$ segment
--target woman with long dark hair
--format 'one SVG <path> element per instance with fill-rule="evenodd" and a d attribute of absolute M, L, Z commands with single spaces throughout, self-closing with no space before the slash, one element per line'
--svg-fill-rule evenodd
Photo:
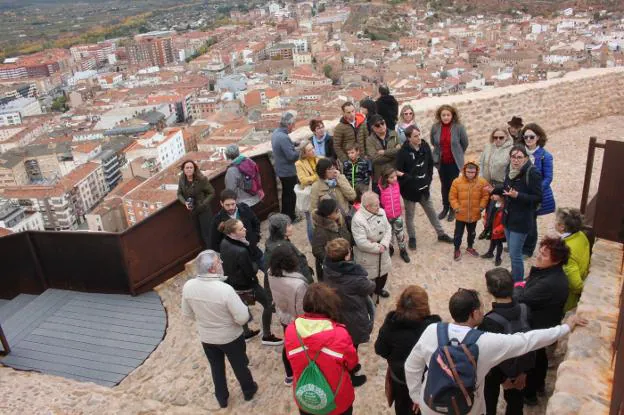
<path fill-rule="evenodd" d="M 430 141 L 433 147 L 432 155 L 434 163 L 438 169 L 441 183 L 441 188 L 443 208 L 437 217 L 441 220 L 448 216 L 448 221 L 451 222 L 455 220 L 455 212 L 450 208 L 449 197 L 449 193 L 453 180 L 458 177 L 460 171 L 464 165 L 464 154 L 469 145 L 469 141 L 464 126 L 461 124 L 457 110 L 453 107 L 449 105 L 441 105 L 436 112 L 436 121 L 433 125 L 430 134 Z"/>
<path fill-rule="evenodd" d="M 525 146 L 531 162 L 542 177 L 542 199 L 540 205 L 535 214 L 532 226 L 524 245 L 523 250 L 523 254 L 530 257 L 533 255 L 538 239 L 537 216 L 543 216 L 554 212 L 556 207 L 553 192 L 551 186 L 553 178 L 553 157 L 551 153 L 544 149 L 547 140 L 547 136 L 544 130 L 538 124 L 530 123 L 523 127 L 521 131 L 520 136 L 524 141 Z"/>
<path fill-rule="evenodd" d="M 190 211 L 198 233 L 205 247 L 209 247 L 210 239 L 210 232 L 212 213 L 210 205 L 211 201 L 215 194 L 215 191 L 208 178 L 201 173 L 197 164 L 191 160 L 186 160 L 180 165 L 181 172 L 178 185 L 177 196 L 178 200 Z"/>
<path fill-rule="evenodd" d="M 413 415 L 412 409 L 414 404 L 409 395 L 409 391 L 406 384 L 404 367 L 405 361 L 427 326 L 441 321 L 440 316 L 431 314 L 429 305 L 427 292 L 421 287 L 417 285 L 410 285 L 401 294 L 396 304 L 396 310 L 389 312 L 379 332 L 378 337 L 375 343 L 375 352 L 388 361 L 388 375 L 391 379 L 392 390 L 394 398 L 395 411 L 396 415 Z"/>

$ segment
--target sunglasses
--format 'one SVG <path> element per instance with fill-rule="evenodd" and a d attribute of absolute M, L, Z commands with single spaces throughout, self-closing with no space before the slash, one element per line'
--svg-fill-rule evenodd
<path fill-rule="evenodd" d="M 378 122 L 380 123 L 376 123 L 372 126 L 376 127 L 380 127 L 385 125 L 385 122 Z"/>
<path fill-rule="evenodd" d="M 503 136 L 498 136 L 496 135 L 492 137 L 495 140 L 503 140 L 507 137 Z"/>
<path fill-rule="evenodd" d="M 526 134 L 522 137 L 526 140 L 527 139 L 535 139 L 538 137 L 535 135 L 529 135 L 531 134 L 527 135 Z"/>

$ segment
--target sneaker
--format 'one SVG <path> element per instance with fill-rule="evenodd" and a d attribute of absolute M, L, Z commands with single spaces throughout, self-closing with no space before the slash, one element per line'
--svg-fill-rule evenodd
<path fill-rule="evenodd" d="M 443 234 L 438 236 L 438 240 L 439 242 L 452 243 L 454 242 L 453 238 L 446 234 Z"/>
<path fill-rule="evenodd" d="M 403 260 L 404 262 L 409 263 L 410 263 L 410 258 L 406 250 L 405 249 L 401 249 L 403 250 L 400 250 L 400 256 Z"/>
<path fill-rule="evenodd" d="M 270 335 L 262 337 L 262 343 L 263 345 L 274 346 L 278 346 L 283 344 L 283 340 L 279 338 L 272 334 L 270 334 Z"/>
<path fill-rule="evenodd" d="M 292 386 L 293 382 L 293 377 L 291 376 L 286 376 L 284 380 L 284 385 L 287 386 Z"/>
<path fill-rule="evenodd" d="M 466 248 L 466 252 L 467 252 L 474 257 L 479 257 L 479 254 L 474 248 L 470 247 L 468 248 Z"/>
<path fill-rule="evenodd" d="M 248 392 L 249 393 L 244 393 L 244 399 L 245 401 L 249 401 L 253 399 L 254 396 L 258 390 L 258 384 L 255 382 L 254 381 L 252 391 Z"/>
<path fill-rule="evenodd" d="M 461 257 L 461 251 L 458 249 L 454 251 L 454 260 L 458 262 Z"/>
<path fill-rule="evenodd" d="M 244 334 L 244 338 L 246 342 L 248 342 L 258 335 L 260 332 L 260 330 L 250 330 L 249 332 L 245 333 Z"/>
<path fill-rule="evenodd" d="M 392 244 L 390 244 L 389 247 L 389 254 L 391 258 L 394 254 L 394 248 Z"/>
<path fill-rule="evenodd" d="M 502 259 L 499 257 L 495 259 L 494 263 L 496 267 L 500 266 L 502 262 Z"/>
<path fill-rule="evenodd" d="M 359 387 L 365 384 L 367 380 L 367 376 L 365 375 L 352 375 L 351 378 L 352 383 L 353 387 Z"/>
<path fill-rule="evenodd" d="M 455 212 L 452 210 L 450 210 L 448 215 L 447 220 L 449 222 L 453 222 L 455 219 Z"/>
<path fill-rule="evenodd" d="M 438 219 L 441 220 L 445 218 L 449 212 L 449 208 L 448 207 L 444 207 L 442 211 L 438 214 Z"/>
<path fill-rule="evenodd" d="M 416 250 L 417 249 L 416 238 L 409 238 L 408 245 L 409 249 L 414 250 Z"/>
<path fill-rule="evenodd" d="M 488 252 L 485 253 L 480 256 L 481 258 L 485 259 L 489 259 L 494 258 L 494 254 L 493 253 L 488 251 Z"/>
<path fill-rule="evenodd" d="M 483 240 L 488 238 L 488 232 L 485 228 L 479 235 L 478 238 L 479 240 Z"/>

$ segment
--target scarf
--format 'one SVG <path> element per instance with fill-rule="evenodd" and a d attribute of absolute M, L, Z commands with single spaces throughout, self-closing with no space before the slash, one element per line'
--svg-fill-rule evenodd
<path fill-rule="evenodd" d="M 247 246 L 251 245 L 250 244 L 247 240 L 247 239 L 243 237 L 241 238 L 237 237 L 233 235 L 228 235 L 228 236 L 230 239 L 238 241 L 245 244 Z"/>
<path fill-rule="evenodd" d="M 326 157 L 325 150 L 325 140 L 327 136 L 327 132 L 323 137 L 319 139 L 316 135 L 313 136 L 312 141 L 313 147 L 314 145 L 316 155 L 319 156 Z"/>
<path fill-rule="evenodd" d="M 535 164 L 535 158 L 534 154 L 540 147 L 541 146 L 536 146 L 534 150 L 530 150 L 529 148 L 525 146 L 526 150 L 528 154 L 532 164 Z"/>
<path fill-rule="evenodd" d="M 521 172 L 524 165 L 518 169 L 514 169 L 514 168 L 510 166 L 510 169 L 508 177 L 512 180 L 514 180 Z"/>
<path fill-rule="evenodd" d="M 330 188 L 335 188 L 337 185 L 337 179 L 326 179 L 325 182 Z"/>

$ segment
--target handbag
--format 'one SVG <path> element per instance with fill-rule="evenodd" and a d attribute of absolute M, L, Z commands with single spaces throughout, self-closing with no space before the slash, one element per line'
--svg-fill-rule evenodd
<path fill-rule="evenodd" d="M 296 184 L 294 189 L 296 196 L 296 207 L 299 211 L 303 212 L 307 212 L 310 210 L 311 194 L 312 186 L 301 187 L 301 184 Z"/>
<path fill-rule="evenodd" d="M 395 399 L 394 398 L 393 388 L 392 383 L 392 379 L 390 366 L 388 365 L 385 378 L 385 394 L 388 405 L 390 408 L 393 404 Z"/>

